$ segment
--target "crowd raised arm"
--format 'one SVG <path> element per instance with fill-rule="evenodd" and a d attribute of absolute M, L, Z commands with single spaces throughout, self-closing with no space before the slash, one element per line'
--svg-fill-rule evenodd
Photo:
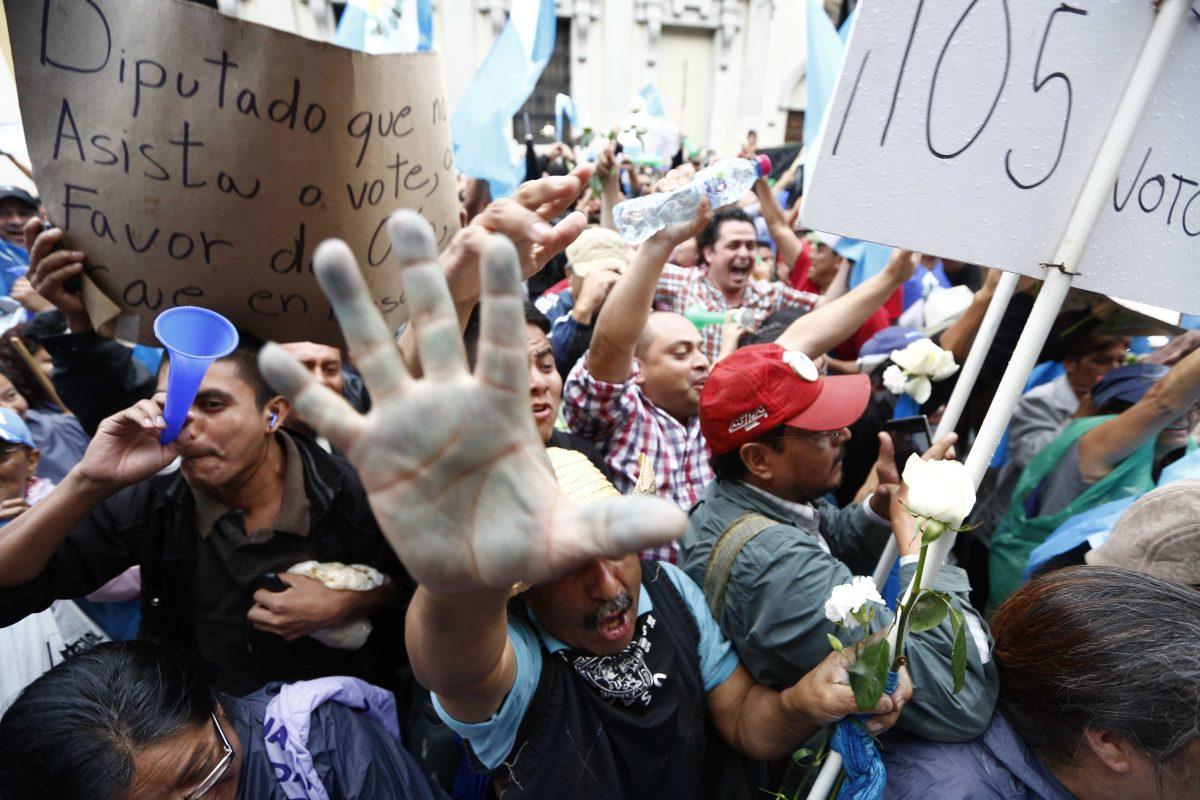
<path fill-rule="evenodd" d="M 0 789 L 2 797 L 287 797 L 289 781 L 315 797 L 734 797 L 765 790 L 795 796 L 815 772 L 803 751 L 832 747 L 899 797 L 1005 796 L 1089 800 L 1118 796 L 1191 796 L 1200 705 L 1192 671 L 1198 541 L 1184 518 L 1200 493 L 1193 432 L 1200 402 L 1200 356 L 1187 336 L 1142 360 L 1129 353 L 1134 340 L 1092 308 L 1067 312 L 1045 353 L 1044 382 L 1025 393 L 1004 446 L 947 565 L 925 564 L 933 517 L 913 507 L 906 464 L 957 470 L 979 420 L 965 416 L 956 434 L 925 442 L 994 297 L 1000 273 L 899 249 L 870 266 L 831 236 L 806 230 L 764 177 L 738 207 L 714 208 L 703 198 L 691 215 L 631 245 L 617 229 L 613 209 L 624 198 L 686 186 L 703 162 L 654 173 L 607 146 L 591 162 L 565 147 L 562 174 L 531 179 L 500 200 L 466 186 L 462 227 L 439 253 L 430 225 L 414 211 L 397 211 L 386 224 L 410 320 L 398 331 L 384 322 L 348 243 L 327 240 L 315 250 L 312 269 L 334 312 L 344 341 L 265 343 L 243 331 L 239 348 L 210 365 L 177 441 L 160 442 L 170 363 L 96 331 L 74 279 L 89 271 L 89 255 L 35 215 L 19 231 L 28 263 L 27 320 L 0 352 Z M 60 635 L 67 614 L 84 628 L 65 664 L 12 669 L 8 649 Z M 1030 305 L 1023 285 L 988 354 L 972 399 L 990 395 Z M 873 649 L 901 619 L 910 621 L 887 690 Z M 904 588 L 925 568 L 938 569 L 925 600 L 897 612 Z M 888 547 L 899 553 L 889 582 L 869 586 Z M 1141 618 L 1171 626 L 1150 636 Z M 1065 686 L 1088 696 L 1064 703 Z M 97 734 L 85 748 L 78 725 Z"/>

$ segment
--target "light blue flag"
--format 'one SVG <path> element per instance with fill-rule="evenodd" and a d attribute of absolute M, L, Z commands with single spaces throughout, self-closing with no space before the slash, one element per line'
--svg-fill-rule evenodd
<path fill-rule="evenodd" d="M 555 135 L 557 141 L 564 141 L 564 117 L 570 121 L 573 129 L 578 128 L 578 116 L 574 101 L 569 95 L 558 93 L 555 99 Z"/>
<path fill-rule="evenodd" d="M 843 44 L 847 43 L 857 17 L 859 6 L 856 5 L 838 30 L 838 35 Z"/>
<path fill-rule="evenodd" d="M 392 0 L 350 0 L 343 13 L 332 41 L 336 45 L 350 49 L 372 53 L 386 53 L 428 51 L 432 48 L 432 27 L 433 23 L 432 0 L 401 0 L 398 5 Z"/>
<path fill-rule="evenodd" d="M 493 198 L 508 196 L 515 189 L 520 177 L 510 149 L 508 130 L 511 118 L 528 99 L 549 60 L 554 47 L 556 27 L 554 0 L 514 0 L 508 21 L 459 102 L 450 122 L 455 164 L 460 171 L 471 177 L 488 181 Z"/>
<path fill-rule="evenodd" d="M 366 35 L 366 25 L 368 17 L 368 11 L 364 6 L 351 2 L 346 5 L 332 41 L 336 45 L 346 48 L 361 51 L 365 49 Z"/>
<path fill-rule="evenodd" d="M 865 280 L 879 273 L 886 266 L 893 248 L 847 237 L 841 237 L 835 245 L 835 251 L 853 262 L 849 280 L 850 287 L 856 286 Z"/>
<path fill-rule="evenodd" d="M 807 160 L 811 164 L 816 154 L 810 151 L 816 141 L 834 92 L 843 61 L 845 45 L 825 11 L 821 0 L 807 0 L 807 43 L 808 47 L 806 81 L 807 100 L 804 124 L 804 142 L 810 149 Z"/>
<path fill-rule="evenodd" d="M 658 90 L 656 86 L 652 83 L 648 83 L 640 90 L 639 94 L 645 102 L 644 111 L 648 115 L 656 117 L 666 117 L 665 108 Z"/>

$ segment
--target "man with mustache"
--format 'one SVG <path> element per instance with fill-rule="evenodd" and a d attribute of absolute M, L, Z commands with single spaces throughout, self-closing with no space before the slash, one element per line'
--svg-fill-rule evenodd
<path fill-rule="evenodd" d="M 737 308 L 753 309 L 756 327 L 769 315 L 782 308 L 812 309 L 820 299 L 817 295 L 798 290 L 783 282 L 755 280 L 752 275 L 758 244 L 758 233 L 750 217 L 739 208 L 719 210 L 695 238 L 702 268 L 684 268 L 668 264 L 662 271 L 654 297 L 654 308 L 679 314 L 698 306 L 710 311 L 725 311 Z M 716 361 L 720 352 L 721 326 L 708 326 L 701 334 L 701 350 L 711 363 Z"/>
<path fill-rule="evenodd" d="M 753 678 L 775 688 L 787 686 L 821 662 L 829 650 L 827 634 L 844 636 L 824 614 L 833 587 L 850 582 L 852 575 L 871 575 L 897 517 L 905 516 L 890 437 L 880 434 L 879 489 L 862 503 L 839 509 L 824 497 L 842 482 L 842 456 L 851 426 L 865 412 L 870 396 L 870 381 L 867 375 L 822 376 L 805 353 L 770 344 L 744 347 L 716 365 L 700 397 L 700 425 L 712 451 L 716 479 L 690 513 L 689 529 L 681 542 L 681 567 L 703 588 L 723 632 L 730 638 Z M 985 625 L 969 605 L 969 582 L 961 568 L 945 566 L 934 583 L 965 616 L 973 644 L 968 644 L 968 674 L 963 691 L 952 694 L 951 663 L 953 636 L 949 615 L 941 626 L 906 640 L 909 669 L 920 692 L 898 724 L 927 738 L 958 742 L 978 736 L 989 724 L 998 686 Z M 895 524 L 903 586 L 912 580 L 921 543 L 904 524 Z M 955 440 L 953 434 L 932 447 L 926 458 L 943 458 Z M 888 612 L 876 614 L 870 633 L 884 629 L 893 618 Z"/>
<path fill-rule="evenodd" d="M 133 565 L 142 566 L 142 634 L 197 654 L 216 669 L 216 686 L 235 695 L 251 691 L 270 681 L 292 681 L 344 673 L 389 685 L 404 656 L 384 641 L 399 636 L 403 600 L 411 593 L 411 583 L 380 535 L 357 475 L 346 462 L 325 452 L 311 440 L 282 430 L 291 404 L 269 390 L 259 374 L 254 353 L 242 348 L 210 365 L 178 441 L 164 446 L 156 438 L 165 426 L 161 414 L 169 368 L 161 371 L 156 395 L 102 421 L 83 458 L 31 516 L 21 515 L 0 532 L 0 624 L 9 624 L 58 600 L 84 596 Z M 313 579 L 284 573 L 290 567 L 307 560 L 367 564 L 392 577 L 392 583 L 367 592 L 333 591 Z M 338 650 L 322 644 L 308 634 L 368 617 L 376 629 L 361 650 Z M 275 592 L 263 585 L 263 574 L 279 573 Z M 181 458 L 179 470 L 157 475 L 177 457 Z"/>
<path fill-rule="evenodd" d="M 389 223 L 391 239 L 402 250 L 403 277 L 424 379 L 407 373 L 345 244 L 325 243 L 315 254 L 315 272 L 330 300 L 375 402 L 369 415 L 358 415 L 278 347 L 265 348 L 259 361 L 270 378 L 361 471 L 382 529 L 419 586 L 409 607 L 405 636 L 415 676 L 433 693 L 440 715 L 468 742 L 477 764 L 496 776 L 503 797 L 704 797 L 708 721 L 730 746 L 754 758 L 783 757 L 826 723 L 855 711 L 843 658 L 835 653 L 815 671 L 780 693 L 751 681 L 705 608 L 699 589 L 673 566 L 640 562 L 632 552 L 668 541 L 683 529 L 683 512 L 661 499 L 633 496 L 582 507 L 559 487 L 532 418 L 517 250 L 509 242 L 495 241 L 484 256 L 479 346 L 474 374 L 468 373 L 454 308 L 429 225 L 410 212 L 399 212 Z M 886 729 L 909 693 L 906 685 L 880 701 L 866 723 L 872 731 Z M 513 585 L 530 586 L 513 600 Z"/>

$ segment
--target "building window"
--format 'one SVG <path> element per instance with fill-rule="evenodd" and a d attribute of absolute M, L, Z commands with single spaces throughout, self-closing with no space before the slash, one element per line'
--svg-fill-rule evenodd
<path fill-rule="evenodd" d="M 554 137 L 543 137 L 540 132 L 545 125 L 555 125 L 555 98 L 558 93 L 570 94 L 570 18 L 557 18 L 556 39 L 551 58 L 529 98 L 513 119 L 513 128 L 516 138 L 523 141 L 526 133 L 525 115 L 528 115 L 529 130 L 536 142 L 543 143 L 552 141 Z M 564 131 L 564 138 L 571 136 L 569 129 Z M 565 119 L 564 126 L 570 126 Z"/>
<path fill-rule="evenodd" d="M 788 143 L 803 143 L 805 110 L 788 110 L 786 119 L 784 140 Z"/>

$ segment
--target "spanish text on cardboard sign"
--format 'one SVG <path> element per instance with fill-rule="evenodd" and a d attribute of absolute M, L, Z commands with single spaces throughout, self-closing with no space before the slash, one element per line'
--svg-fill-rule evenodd
<path fill-rule="evenodd" d="M 150 323 L 161 310 L 177 305 L 201 305 L 223 313 L 242 328 L 267 339 L 340 342 L 340 334 L 312 272 L 312 251 L 325 237 L 343 237 L 356 253 L 374 297 L 389 323 L 398 326 L 405 318 L 399 275 L 383 223 L 395 208 L 413 208 L 428 217 L 442 246 L 457 230 L 457 199 L 439 56 L 429 53 L 369 56 L 225 17 L 212 10 L 178 0 L 5 0 L 27 142 L 41 196 L 51 220 L 67 232 L 70 245 L 88 253 L 88 276 L 123 313 L 138 316 L 142 341 L 151 341 Z M 88 311 L 100 323 L 102 303 L 91 303 Z"/>
<path fill-rule="evenodd" d="M 863 3 L 826 121 L 802 219 L 814 228 L 1040 277 L 1053 257 L 1155 17 L 1152 5 L 1118 1 L 1044 3 L 1039 0 L 957 0 L 937 5 L 921 0 Z M 1200 283 L 1193 278 L 1200 253 L 1200 149 L 1194 132 L 1200 127 L 1200 19 L 1188 22 L 1136 133 L 1091 239 L 1074 286 L 1188 312 L 1200 312 Z"/>

